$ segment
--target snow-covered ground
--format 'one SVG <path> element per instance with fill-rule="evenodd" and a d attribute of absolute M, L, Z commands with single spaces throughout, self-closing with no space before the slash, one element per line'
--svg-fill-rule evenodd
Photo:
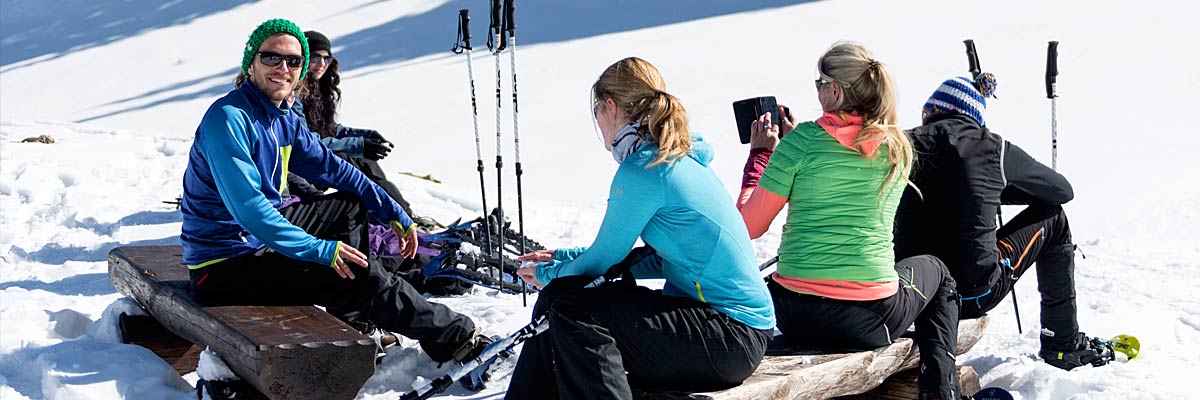
<path fill-rule="evenodd" d="M 1016 0 L 1001 2 L 843 0 L 825 1 L 620 0 L 580 2 L 521 0 L 517 2 L 520 123 L 528 235 L 550 246 L 588 244 L 598 226 L 614 164 L 601 146 L 591 122 L 588 89 L 603 67 L 632 54 L 654 62 L 689 110 L 692 127 L 716 146 L 716 168 L 731 193 L 737 188 L 746 148 L 737 142 L 730 102 L 770 93 L 803 118 L 819 112 L 812 85 L 817 55 L 836 40 L 855 40 L 873 49 L 899 80 L 903 126 L 917 124 L 920 105 L 942 79 L 967 73 L 961 40 L 975 38 L 984 70 L 996 73 L 1001 86 L 987 113 L 988 125 L 1049 163 L 1050 105 L 1042 89 L 1046 40 L 1060 40 L 1059 167 L 1075 186 L 1076 200 L 1067 205 L 1077 243 L 1087 258 L 1077 258 L 1080 324 L 1091 335 L 1130 333 L 1142 339 L 1143 356 L 1131 363 L 1063 372 L 1036 361 L 1038 297 L 1033 273 L 1018 284 L 1025 333 L 1018 336 L 1011 306 L 995 309 L 987 336 L 959 362 L 975 367 L 985 384 L 1010 388 L 1021 399 L 1189 398 L 1190 379 L 1200 359 L 1200 191 L 1195 184 L 1200 167 L 1193 154 L 1200 142 L 1189 119 L 1200 84 L 1200 5 L 1177 1 Z M 115 291 L 106 274 L 106 253 L 115 246 L 178 243 L 180 214 L 163 201 L 177 196 L 194 128 L 209 103 L 230 89 L 246 35 L 263 19 L 285 17 L 330 36 L 343 66 L 343 124 L 378 129 L 400 146 L 383 164 L 418 212 L 446 222 L 480 212 L 465 56 L 450 54 L 458 8 L 472 8 L 479 120 L 486 161 L 495 157 L 495 60 L 485 51 L 486 1 L 439 0 L 318 2 L 264 1 L 6 1 L 0 2 L 0 398 L 186 398 L 195 374 L 180 378 L 148 350 L 118 343 L 114 316 L 137 308 Z M 436 366 L 409 341 L 391 352 L 360 394 L 366 398 L 389 398 L 436 373 Z M 479 290 L 464 297 L 434 298 L 474 317 L 489 334 L 506 334 L 529 320 L 519 297 Z M 500 116 L 504 137 L 506 207 L 515 206 L 509 61 L 505 55 Z M 446 397 L 497 397 L 508 381 L 505 375 L 489 389 L 472 395 L 456 387 Z M 774 253 L 779 226 L 755 244 L 762 260 Z M 398 172 L 432 173 L 443 185 L 405 177 Z M 53 136 L 55 144 L 19 143 L 24 137 Z M 495 173 L 488 162 L 489 201 L 495 202 Z"/>

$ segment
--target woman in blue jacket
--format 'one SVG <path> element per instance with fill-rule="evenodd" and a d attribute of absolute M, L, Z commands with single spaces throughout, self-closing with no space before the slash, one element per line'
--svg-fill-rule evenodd
<path fill-rule="evenodd" d="M 522 256 L 520 260 L 540 262 L 517 271 L 529 284 L 547 285 L 540 295 L 533 315 L 548 313 L 549 330 L 526 343 L 515 370 L 506 399 L 587 398 L 632 398 L 631 388 L 662 390 L 713 390 L 736 386 L 753 372 L 761 360 L 774 329 L 773 306 L 756 266 L 748 232 L 731 198 L 709 166 L 713 151 L 704 141 L 689 134 L 685 109 L 677 98 L 665 92 L 663 79 L 652 64 L 631 56 L 608 67 L 592 87 L 595 117 L 606 146 L 620 165 L 611 186 L 607 211 L 595 241 L 589 247 L 536 252 Z M 666 279 L 663 290 L 616 284 L 584 289 L 579 288 L 625 257 L 639 237 L 658 252 L 633 266 L 634 277 Z"/>

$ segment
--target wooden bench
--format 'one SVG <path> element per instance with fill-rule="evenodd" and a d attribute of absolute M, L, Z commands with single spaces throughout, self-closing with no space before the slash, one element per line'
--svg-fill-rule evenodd
<path fill-rule="evenodd" d="M 918 348 L 910 338 L 902 338 L 889 346 L 874 350 L 853 353 L 823 354 L 818 350 L 786 349 L 775 343 L 754 374 L 737 387 L 717 392 L 688 394 L 686 398 L 712 400 L 805 399 L 826 399 L 834 397 L 863 394 L 876 388 L 888 378 L 901 372 L 915 368 L 919 358 Z M 965 353 L 978 342 L 986 329 L 987 321 L 985 317 L 980 319 L 960 321 L 957 354 Z M 885 398 L 889 392 L 913 390 L 911 398 L 915 398 L 915 375 L 901 374 L 895 377 L 895 384 L 872 392 L 868 398 Z M 979 388 L 978 377 L 969 367 L 958 367 L 962 390 L 972 393 Z"/>
<path fill-rule="evenodd" d="M 142 318 L 121 318 L 125 342 L 144 343 L 182 372 L 194 367 L 193 359 L 198 348 L 209 347 L 241 378 L 272 399 L 310 398 L 331 399 L 353 399 L 367 379 L 374 373 L 376 345 L 372 340 L 330 315 L 313 306 L 270 307 L 254 306 L 200 307 L 188 293 L 189 272 L 181 261 L 181 246 L 140 246 L 114 248 L 108 256 L 110 280 L 120 292 L 137 300 L 158 323 Z M 182 340 L 199 346 L 194 349 Z M 164 337 L 163 328 L 171 334 Z"/>

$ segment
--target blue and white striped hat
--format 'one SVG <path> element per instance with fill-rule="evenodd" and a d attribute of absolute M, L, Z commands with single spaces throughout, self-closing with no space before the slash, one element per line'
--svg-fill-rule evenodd
<path fill-rule="evenodd" d="M 986 124 L 982 113 L 986 108 L 986 98 L 975 86 L 971 79 L 964 77 L 957 77 L 944 81 L 935 91 L 923 106 L 924 110 L 932 112 L 953 112 L 971 116 L 982 126 Z"/>

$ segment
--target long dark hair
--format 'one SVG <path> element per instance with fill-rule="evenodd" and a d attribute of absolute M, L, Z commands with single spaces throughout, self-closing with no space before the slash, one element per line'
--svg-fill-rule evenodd
<path fill-rule="evenodd" d="M 337 58 L 331 58 L 329 66 L 323 76 L 319 80 L 314 78 L 310 73 L 304 80 L 299 97 L 304 103 L 305 115 L 310 131 L 317 133 L 324 137 L 331 137 L 337 135 L 335 120 L 336 109 L 341 97 L 339 66 Z"/>

